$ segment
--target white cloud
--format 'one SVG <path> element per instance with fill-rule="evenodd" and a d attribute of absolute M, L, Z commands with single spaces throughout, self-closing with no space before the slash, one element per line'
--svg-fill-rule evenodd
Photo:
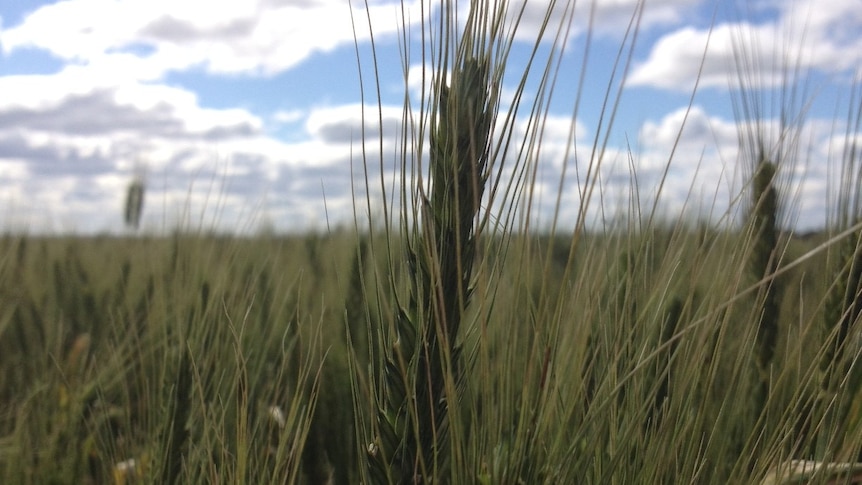
<path fill-rule="evenodd" d="M 596 13 L 598 28 L 605 31 L 612 30 L 617 33 L 621 32 L 620 25 L 625 25 L 639 6 L 643 3 L 643 12 L 641 20 L 641 28 L 646 29 L 661 25 L 672 25 L 681 22 L 689 11 L 700 4 L 700 0 L 661 0 L 644 2 L 640 0 L 600 0 L 596 4 L 598 8 Z M 583 3 L 588 6 L 588 1 Z"/>
<path fill-rule="evenodd" d="M 68 0 L 41 7 L 26 17 L 20 25 L 7 27 L 0 34 L 0 44 L 5 52 L 26 48 L 42 49 L 66 61 L 91 65 L 105 71 L 121 69 L 126 74 L 141 79 L 158 79 L 167 72 L 200 66 L 212 73 L 231 74 L 240 73 L 269 75 L 292 68 L 316 52 L 324 52 L 355 42 L 351 11 L 343 1 L 325 0 L 283 3 L 263 1 L 212 2 L 200 0 L 171 1 L 167 0 Z M 356 37 L 360 42 L 368 39 L 367 23 L 370 16 L 375 34 L 382 37 L 394 33 L 400 25 L 397 3 L 373 3 L 366 9 L 364 3 L 357 1 L 352 12 L 357 21 Z"/>
<path fill-rule="evenodd" d="M 555 2 L 549 16 L 548 11 L 550 2 L 546 0 L 514 0 L 508 4 L 510 23 L 517 16 L 521 17 L 515 39 L 531 43 L 535 42 L 547 17 L 546 41 L 551 39 L 557 31 L 564 31 L 571 20 L 572 26 L 571 36 L 583 35 L 590 28 L 596 33 L 607 36 L 621 37 L 624 32 L 624 27 L 631 22 L 642 3 L 642 0 L 617 0 L 579 1 L 575 2 L 563 1 Z M 699 4 L 701 0 L 657 0 L 644 3 L 640 24 L 641 29 L 645 30 L 663 25 L 673 25 L 679 23 L 690 10 Z"/>
<path fill-rule="evenodd" d="M 776 86 L 788 80 L 788 73 L 797 68 L 814 68 L 827 72 L 836 73 L 857 68 L 862 59 L 862 39 L 858 34 L 862 26 L 862 0 L 843 0 L 830 3 L 829 8 L 823 8 L 811 0 L 781 2 L 781 15 L 776 21 L 757 24 L 744 22 L 719 24 L 711 30 L 683 27 L 661 37 L 653 46 L 648 58 L 636 66 L 628 80 L 629 85 L 657 87 L 688 92 L 694 87 L 699 69 L 703 65 L 700 85 L 725 88 L 738 86 L 741 76 L 748 76 L 744 81 L 762 87 Z"/>
<path fill-rule="evenodd" d="M 585 216 L 589 224 L 611 224 L 632 217 L 632 210 L 647 214 L 657 202 L 658 216 L 676 220 L 704 219 L 724 223 L 738 223 L 745 206 L 745 168 L 751 161 L 739 145 L 739 134 L 755 129 L 764 131 L 766 148 L 775 153 L 782 147 L 782 193 L 789 207 L 782 224 L 802 230 L 822 228 L 825 223 L 826 204 L 831 177 L 836 176 L 825 167 L 835 167 L 846 141 L 831 134 L 838 128 L 831 121 L 813 118 L 792 131 L 798 136 L 781 139 L 777 120 L 766 120 L 758 127 L 711 115 L 702 106 L 692 106 L 690 110 L 683 107 L 643 124 L 632 153 L 613 147 L 599 152 L 585 139 L 567 151 L 562 130 L 548 130 L 539 155 L 538 177 L 534 186 L 533 216 L 546 224 L 558 209 L 558 224 L 569 228 L 575 225 L 581 207 L 581 194 L 595 181 Z M 562 163 L 567 163 L 567 174 L 563 177 Z"/>
<path fill-rule="evenodd" d="M 279 228 L 301 228 L 320 220 L 324 212 L 324 190 L 334 222 L 350 220 L 351 194 L 351 160 L 361 169 L 361 107 L 357 104 L 321 107 L 281 116 L 294 121 L 305 120 L 303 137 L 291 143 L 266 135 L 261 118 L 243 109 L 215 109 L 202 107 L 194 93 L 180 88 L 127 81 L 112 85 L 106 80 L 88 85 L 80 80 L 81 66 L 72 66 L 56 75 L 0 76 L 0 88 L 5 94 L 0 101 L 0 194 L 0 208 L 15 207 L 1 222 L 36 231 L 74 230 L 88 232 L 119 229 L 124 189 L 139 164 L 146 165 L 148 185 L 144 223 L 150 229 L 182 223 L 185 206 L 189 224 L 206 208 L 206 219 L 222 228 L 254 230 L 247 210 L 263 205 L 284 217 L 278 219 Z M 378 129 L 377 107 L 368 107 L 366 125 L 368 139 L 384 136 L 385 157 L 393 157 L 401 118 L 401 107 L 383 108 L 383 132 Z M 376 170 L 379 156 L 369 156 L 369 170 Z M 391 172 L 394 159 L 390 158 L 386 169 Z"/>
<path fill-rule="evenodd" d="M 698 215 L 698 208 L 710 209 L 712 219 L 732 217 L 739 212 L 746 200 L 737 198 L 745 189 L 748 166 L 753 162 L 751 150 L 756 150 L 745 141 L 740 146 L 740 138 L 752 134 L 761 136 L 766 153 L 779 163 L 782 180 L 780 190 L 790 211 L 785 214 L 784 226 L 805 230 L 821 228 L 825 226 L 827 201 L 836 185 L 835 172 L 848 141 L 844 136 L 836 136 L 843 128 L 840 122 L 812 117 L 798 125 L 782 130 L 779 119 L 763 119 L 756 123 L 727 120 L 707 113 L 702 107 L 692 106 L 671 160 L 670 155 L 682 127 L 686 109 L 681 107 L 658 120 L 645 122 L 640 132 L 640 152 L 634 157 L 642 188 L 656 187 L 662 171 L 670 163 L 660 206 L 674 217 L 685 207 L 688 212 Z"/>
<path fill-rule="evenodd" d="M 286 123 L 284 124 L 294 123 L 303 119 L 304 113 L 300 110 L 277 110 L 272 116 L 272 120 L 278 123 Z"/>
<path fill-rule="evenodd" d="M 734 146 L 737 142 L 738 136 L 736 123 L 714 117 L 709 116 L 703 107 L 695 105 L 690 108 L 679 108 L 664 116 L 659 122 L 647 121 L 643 124 L 639 135 L 640 143 L 650 150 L 654 150 L 658 147 L 669 155 L 672 148 L 678 143 L 677 150 L 682 153 L 693 153 L 698 154 L 710 146 Z M 684 136 L 680 136 L 681 129 Z"/>

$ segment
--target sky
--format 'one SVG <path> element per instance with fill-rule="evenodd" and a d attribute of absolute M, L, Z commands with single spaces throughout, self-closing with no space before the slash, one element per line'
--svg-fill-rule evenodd
<path fill-rule="evenodd" d="M 382 217 L 381 167 L 388 195 L 397 179 L 398 151 L 405 102 L 416 110 L 421 103 L 422 72 L 433 66 L 422 58 L 422 18 L 438 19 L 439 6 L 415 0 L 242 0 L 227 2 L 188 0 L 3 0 L 0 4 L 0 230 L 58 234 L 124 233 L 123 206 L 129 182 L 141 176 L 147 185 L 141 230 L 161 233 L 177 227 L 249 234 L 264 228 L 281 232 L 321 231 Z M 511 150 L 495 162 L 504 178 L 523 165 L 535 170 L 531 223 L 535 227 L 575 225 L 590 175 L 597 177 L 586 213 L 601 225 L 642 216 L 655 205 L 662 217 L 725 222 L 737 219 L 744 205 L 737 203 L 751 156 L 739 137 L 760 133 L 767 151 L 781 161 L 782 193 L 787 198 L 781 224 L 802 231 L 824 227 L 843 153 L 861 135 L 847 117 L 858 106 L 862 55 L 862 0 L 646 0 L 634 35 L 628 28 L 641 3 L 636 0 L 595 0 L 553 6 L 549 31 L 539 40 L 539 27 L 550 1 L 508 0 L 510 13 L 523 9 L 504 71 L 500 109 L 513 114 Z M 518 105 L 514 94 L 535 46 L 537 53 Z M 541 119 L 541 144 L 530 143 L 530 127 Z M 553 83 L 543 89 L 539 81 L 550 62 Z M 536 99 L 543 100 L 541 116 L 529 115 Z M 466 18 L 467 2 L 460 2 L 459 19 Z M 497 136 L 508 128 L 498 122 Z"/>

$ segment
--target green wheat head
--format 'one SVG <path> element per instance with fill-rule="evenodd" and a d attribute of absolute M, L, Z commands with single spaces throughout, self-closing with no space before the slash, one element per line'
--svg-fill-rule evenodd
<path fill-rule="evenodd" d="M 133 229 L 138 229 L 143 209 L 145 189 L 145 184 L 142 177 L 135 177 L 128 187 L 124 211 L 124 219 L 127 226 Z"/>
<path fill-rule="evenodd" d="M 753 207 L 750 216 L 754 237 L 750 266 L 753 277 L 757 279 L 768 278 L 777 270 L 778 225 L 779 195 L 776 186 L 776 164 L 768 159 L 761 148 L 759 158 L 754 170 L 752 201 Z M 757 327 L 757 363 L 760 376 L 760 384 L 758 392 L 758 406 L 762 409 L 769 395 L 770 367 L 774 358 L 779 327 L 779 300 L 777 284 L 774 280 L 767 280 L 760 293 Z"/>
<path fill-rule="evenodd" d="M 399 309 L 396 318 L 397 339 L 387 355 L 383 376 L 385 392 L 379 401 L 378 438 L 370 451 L 372 475 L 381 482 L 410 483 L 425 481 L 422 477 L 445 476 L 450 403 L 457 399 L 463 375 L 460 360 L 461 351 L 457 340 L 464 310 L 468 304 L 477 236 L 474 229 L 486 180 L 489 136 L 494 106 L 490 100 L 488 60 L 467 57 L 453 70 L 451 86 L 441 85 L 436 100 L 437 121 L 430 134 L 430 170 L 432 185 L 428 196 L 418 187 L 420 202 L 420 220 L 409 236 L 407 256 L 411 279 L 411 293 L 408 305 Z"/>

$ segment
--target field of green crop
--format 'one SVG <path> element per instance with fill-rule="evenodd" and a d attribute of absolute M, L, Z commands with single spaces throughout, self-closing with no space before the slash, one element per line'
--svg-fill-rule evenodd
<path fill-rule="evenodd" d="M 773 148 L 755 122 L 740 139 L 746 183 L 720 224 L 671 221 L 633 199 L 638 215 L 608 226 L 588 222 L 604 146 L 596 136 L 573 230 L 533 227 L 529 218 L 541 142 L 542 107 L 555 86 L 553 52 L 533 67 L 546 75 L 532 101 L 521 84 L 511 100 L 501 101 L 507 46 L 515 34 L 499 29 L 502 13 L 495 2 L 472 2 L 470 18 L 457 23 L 450 2 L 443 2 L 441 18 L 422 20 L 431 37 L 432 90 L 419 106 L 405 105 L 401 175 L 393 181 L 369 168 L 389 148 L 370 138 L 361 147 L 368 185 L 381 183 L 389 201 L 356 200 L 357 213 L 369 216 L 352 228 L 300 235 L 219 236 L 179 230 L 169 235 L 62 237 L 8 234 L 0 238 L 0 482 L 28 484 L 331 483 L 555 484 L 560 483 L 759 483 L 773 468 L 794 458 L 846 463 L 862 460 L 862 377 L 857 360 L 862 351 L 861 165 L 852 146 L 834 169 L 846 181 L 836 188 L 826 230 L 802 237 L 785 227 L 794 203 L 785 172 L 798 122 L 787 124 Z M 747 121 L 759 117 L 755 76 L 741 80 L 738 111 Z M 538 122 L 520 139 L 515 136 L 513 113 L 520 109 Z M 126 210 L 126 221 L 138 221 L 145 188 L 136 181 L 133 208 Z M 850 105 L 846 125 L 859 128 L 861 108 Z M 614 112 L 613 81 L 608 81 L 608 117 Z M 381 217 L 371 213 L 370 206 L 387 208 Z"/>
<path fill-rule="evenodd" d="M 393 322 L 396 300 L 386 283 L 391 277 L 405 287 L 405 267 L 381 262 L 384 242 L 346 232 L 302 237 L 238 239 L 179 235 L 162 238 L 50 238 L 5 236 L 0 243 L 0 357 L 0 475 L 6 483 L 136 483 L 318 483 L 356 483 L 374 436 L 375 412 L 369 381 L 378 347 L 368 345 Z M 462 334 L 465 375 L 457 403 L 463 430 L 453 440 L 452 483 L 564 483 L 579 479 L 594 483 L 748 483 L 785 457 L 856 457 L 862 443 L 855 401 L 856 380 L 828 392 L 821 385 L 829 285 L 839 280 L 825 269 L 840 251 L 824 248 L 820 239 L 782 239 L 780 266 L 789 268 L 773 280 L 778 311 L 778 336 L 765 378 L 759 371 L 757 328 L 766 292 L 748 270 L 752 247 L 739 232 L 678 227 L 615 235 L 513 235 L 481 244 L 489 251 L 476 273 L 473 300 Z M 758 402 L 761 377 L 769 386 L 763 402 Z"/>

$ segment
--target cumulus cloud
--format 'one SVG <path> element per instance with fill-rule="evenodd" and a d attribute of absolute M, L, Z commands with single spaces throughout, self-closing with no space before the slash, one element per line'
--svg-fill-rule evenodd
<path fill-rule="evenodd" d="M 574 227 L 580 217 L 584 217 L 589 227 L 606 227 L 644 217 L 655 207 L 658 217 L 673 220 L 706 221 L 727 225 L 739 224 L 747 206 L 746 183 L 752 161 L 752 148 L 740 143 L 740 137 L 754 133 L 762 134 L 764 146 L 769 156 L 780 163 L 780 191 L 784 199 L 783 227 L 802 231 L 823 228 L 827 220 L 830 197 L 834 198 L 837 181 L 834 169 L 841 160 L 842 153 L 858 136 L 835 135 L 845 129 L 831 120 L 813 118 L 782 132 L 779 119 L 764 119 L 756 123 L 733 120 L 710 114 L 703 106 L 695 105 L 690 108 L 684 106 L 642 124 L 638 133 L 636 145 L 630 151 L 613 147 L 595 149 L 588 139 L 582 138 L 567 147 L 560 131 L 543 142 L 532 191 L 532 216 L 540 228 L 556 217 L 556 223 L 565 228 Z"/>
<path fill-rule="evenodd" d="M 354 31 L 350 10 L 344 2 L 336 0 L 310 0 L 302 2 L 249 1 L 216 3 L 199 0 L 176 2 L 165 0 L 131 0 L 120 2 L 109 0 L 69 0 L 43 6 L 26 17 L 21 24 L 5 28 L 0 34 L 0 42 L 5 52 L 28 48 L 41 49 L 65 61 L 90 64 L 125 65 L 125 70 L 145 79 L 158 79 L 168 72 L 199 66 L 212 73 L 227 74 L 274 74 L 294 67 L 316 52 L 327 52 L 339 46 L 368 40 L 367 17 L 371 21 L 375 34 L 382 37 L 396 32 L 401 25 L 397 20 L 398 4 L 370 2 L 368 9 L 362 1 L 353 6 L 353 14 L 360 24 Z"/>
<path fill-rule="evenodd" d="M 0 32 L 0 46 L 4 55 L 40 50 L 62 61 L 63 67 L 56 74 L 1 76 L 0 90 L 0 205 L 19 208 L 6 211 L 8 224 L 51 230 L 103 230 L 117 227 L 124 188 L 136 167 L 147 166 L 149 225 L 185 223 L 194 212 L 217 209 L 220 227 L 235 228 L 237 220 L 249 221 L 241 207 L 266 206 L 281 228 L 301 228 L 321 218 L 326 190 L 328 206 L 342 207 L 350 200 L 351 164 L 359 159 L 361 126 L 359 105 L 280 110 L 263 118 L 245 108 L 206 108 L 191 90 L 163 84 L 167 73 L 201 69 L 213 75 L 269 75 L 292 69 L 314 54 L 369 39 L 369 21 L 379 41 L 402 26 L 397 14 L 400 2 L 357 2 L 352 9 L 339 0 L 232 2 L 227 3 L 147 1 L 71 0 L 41 6 L 16 25 L 5 24 Z M 270 133 L 280 123 L 299 127 L 300 133 L 285 141 Z M 366 136 L 392 136 L 388 114 L 382 133 L 376 123 L 366 123 Z M 350 13 L 359 21 L 354 32 Z"/>
<path fill-rule="evenodd" d="M 862 40 L 858 35 L 862 22 L 862 3 L 858 0 L 842 0 L 830 3 L 829 8 L 816 8 L 816 2 L 793 1 L 782 2 L 776 20 L 759 23 L 742 22 L 724 23 L 709 29 L 702 29 L 686 26 L 664 35 L 654 44 L 647 59 L 637 65 L 628 80 L 630 86 L 649 86 L 690 92 L 694 88 L 700 69 L 700 86 L 726 88 L 739 86 L 740 72 L 747 73 L 748 80 L 763 88 L 781 85 L 788 80 L 788 72 L 794 69 L 818 69 L 825 72 L 836 73 L 856 68 L 862 60 Z"/>
<path fill-rule="evenodd" d="M 298 141 L 283 141 L 266 134 L 261 118 L 242 108 L 216 109 L 202 107 L 195 94 L 185 89 L 157 84 L 129 82 L 113 85 L 103 82 L 88 86 L 76 84 L 75 66 L 57 75 L 0 76 L 0 87 L 6 95 L 0 101 L 0 207 L 6 209 L 5 222 L 38 230 L 77 230 L 90 232 L 118 228 L 124 188 L 137 166 L 146 166 L 149 191 L 145 225 L 161 227 L 167 217 L 168 225 L 181 223 L 191 213 L 218 208 L 219 227 L 235 228 L 239 221 L 248 226 L 248 215 L 241 207 L 257 207 L 266 200 L 280 216 L 279 227 L 305 227 L 324 213 L 324 190 L 329 204 L 344 206 L 350 200 L 351 163 L 360 161 L 361 105 L 329 106 L 279 115 L 289 121 L 305 120 L 303 134 Z M 377 107 L 366 108 L 373 117 L 366 123 L 366 135 L 383 136 L 389 148 L 400 124 L 400 108 L 384 108 L 383 132 L 377 128 Z M 348 214 L 338 214 L 336 218 L 345 221 Z"/>
<path fill-rule="evenodd" d="M 515 38 L 520 41 L 534 43 L 547 21 L 545 37 L 549 41 L 558 30 L 563 32 L 570 27 L 570 36 L 574 37 L 585 34 L 589 29 L 603 36 L 622 37 L 626 26 L 640 15 L 640 28 L 645 31 L 658 26 L 675 25 L 682 21 L 686 14 L 700 4 L 700 0 L 661 0 L 645 2 L 638 0 L 600 0 L 593 2 L 556 2 L 548 15 L 549 2 L 542 0 L 515 0 L 508 3 L 508 9 L 511 25 L 517 17 L 519 21 Z"/>
<path fill-rule="evenodd" d="M 709 114 L 700 106 L 680 108 L 657 120 L 644 122 L 639 134 L 640 148 L 634 159 L 634 168 L 638 173 L 640 183 L 645 187 L 657 187 L 666 167 L 668 168 L 659 206 L 673 217 L 683 212 L 714 221 L 737 222 L 746 202 L 745 190 L 751 167 L 762 148 L 768 158 L 779 164 L 779 190 L 784 198 L 785 210 L 782 226 L 801 230 L 818 229 L 826 226 L 828 201 L 834 194 L 838 175 L 834 170 L 841 162 L 842 153 L 849 147 L 847 136 L 836 135 L 844 129 L 841 122 L 813 117 L 793 126 L 783 125 L 778 118 L 768 118 L 755 121 L 736 121 Z"/>

